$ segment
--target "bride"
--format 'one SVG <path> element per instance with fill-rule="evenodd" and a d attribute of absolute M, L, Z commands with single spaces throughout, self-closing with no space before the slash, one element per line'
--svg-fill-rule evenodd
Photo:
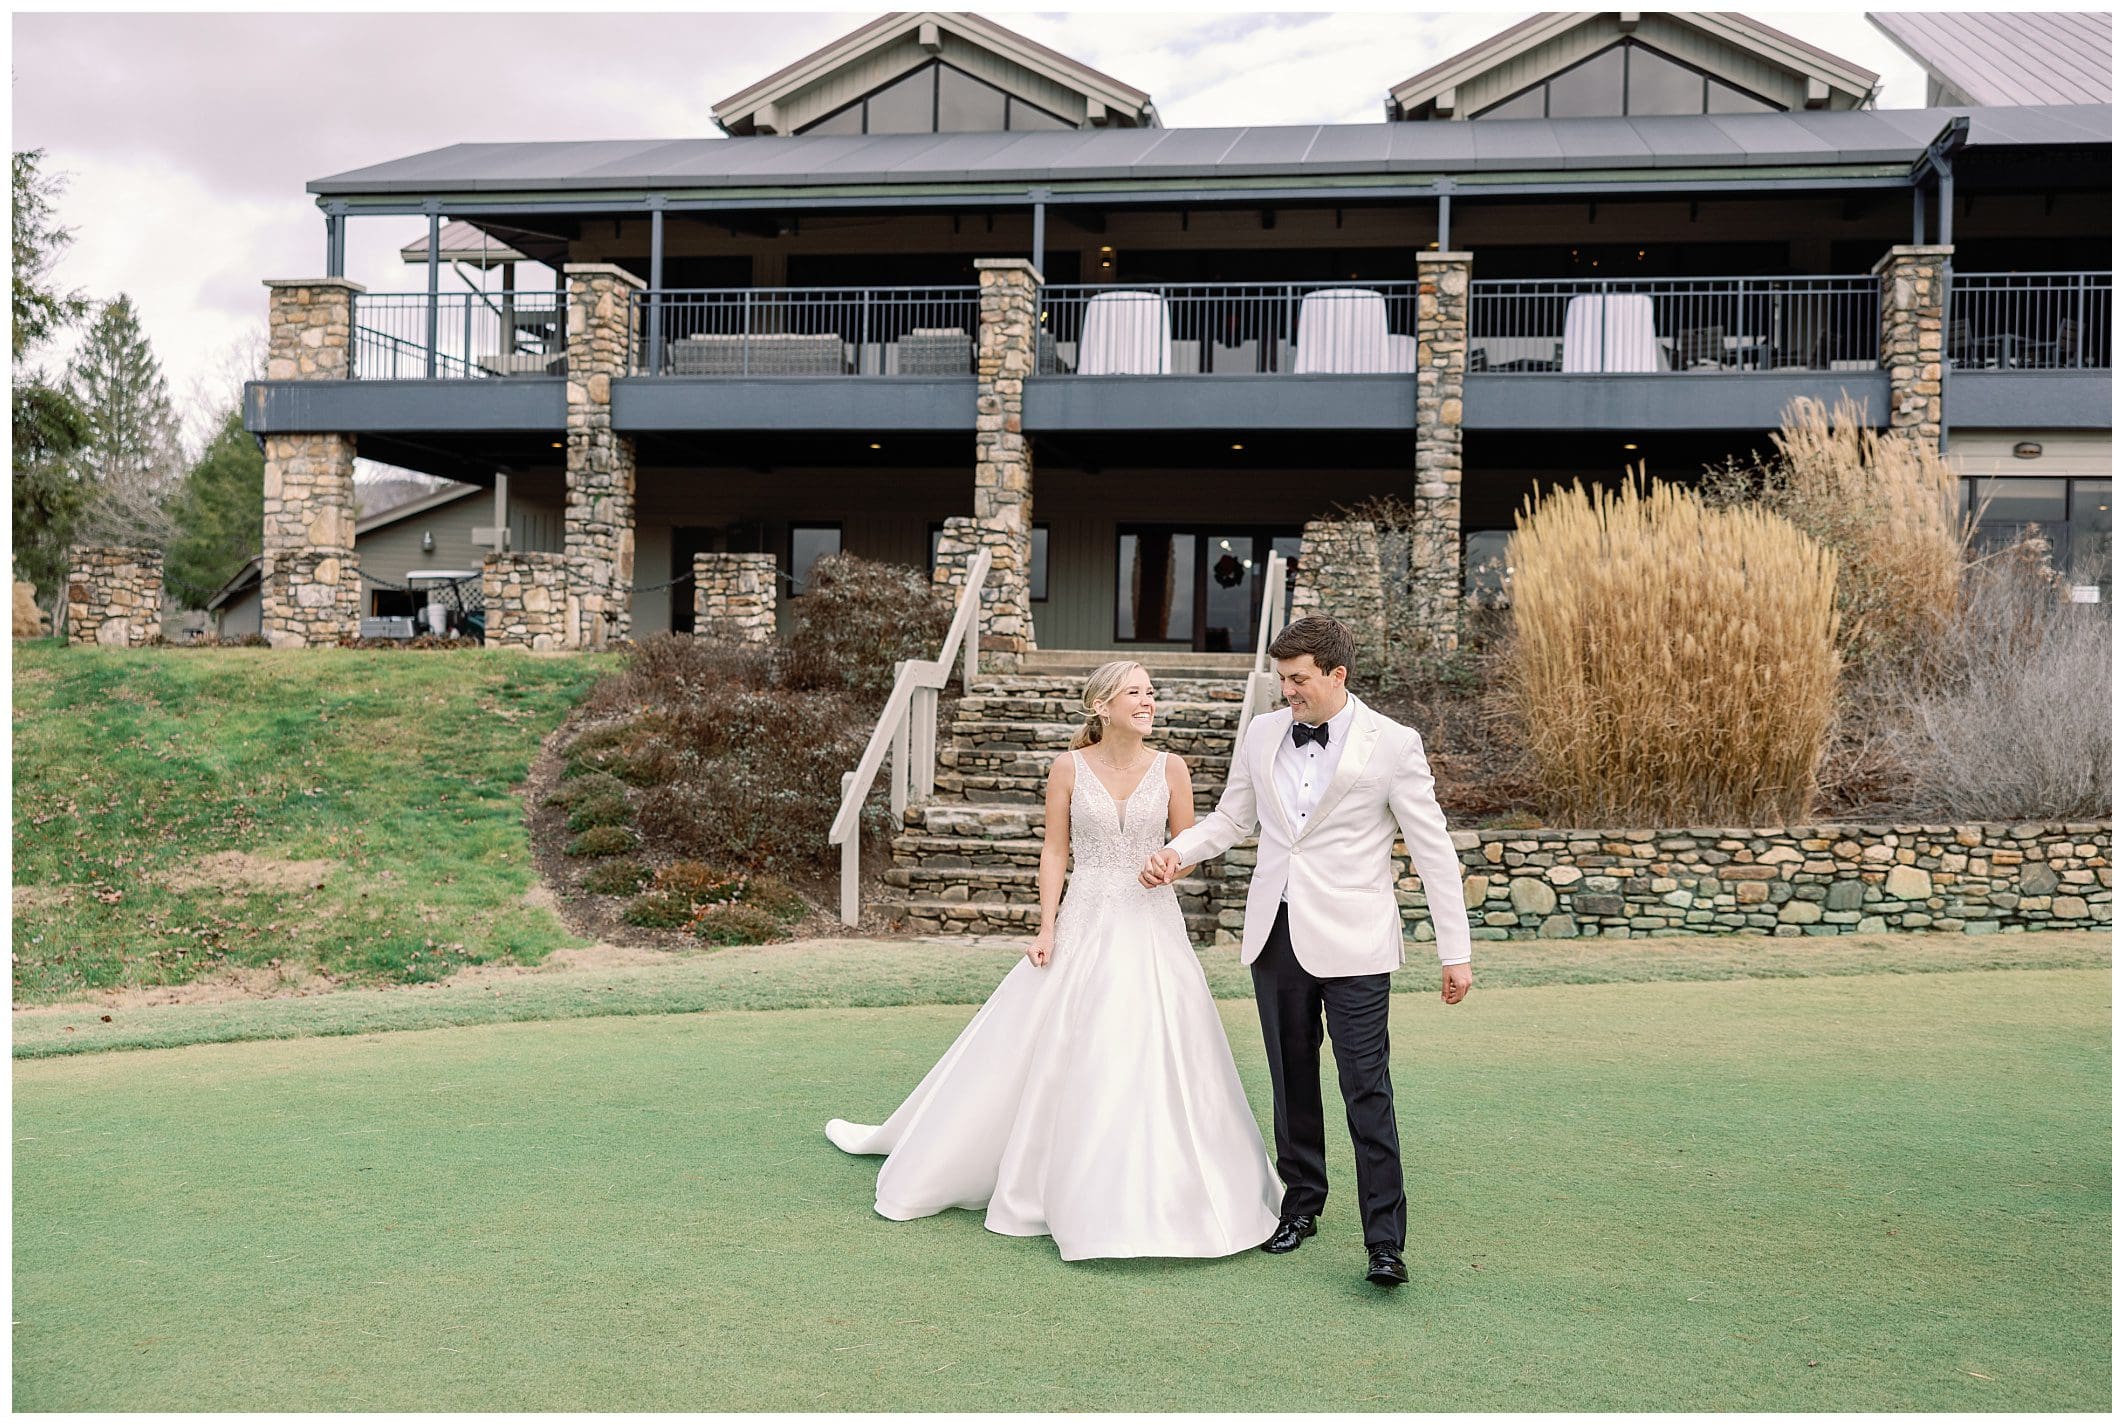
<path fill-rule="evenodd" d="M 1182 759 L 1147 746 L 1156 707 L 1151 681 L 1142 666 L 1119 660 L 1095 670 L 1084 689 L 1085 724 L 1050 769 L 1039 875 L 1042 926 L 1026 952 L 942 1057 L 882 1127 L 830 1121 L 826 1135 L 847 1153 L 887 1155 L 877 1181 L 876 1212 L 903 1221 L 953 1208 L 986 1209 L 985 1226 L 1004 1235 L 1053 1237 L 1063 1260 L 1115 1257 L 1216 1257 L 1257 1247 L 1276 1230 L 1281 1193 L 1172 886 L 1145 889 L 1136 878 L 1149 855 L 1195 821 L 1190 777 Z"/>

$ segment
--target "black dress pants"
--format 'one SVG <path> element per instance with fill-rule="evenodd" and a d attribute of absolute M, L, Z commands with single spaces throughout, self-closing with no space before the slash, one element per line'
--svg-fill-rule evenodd
<path fill-rule="evenodd" d="M 1319 1072 L 1323 1009 L 1334 1051 L 1355 1157 L 1366 1246 L 1405 1246 L 1406 1205 L 1389 1068 L 1389 974 L 1318 978 L 1300 966 L 1291 946 L 1287 906 L 1282 906 L 1252 972 L 1273 1087 L 1277 1168 L 1286 1185 L 1283 1215 L 1319 1215 L 1327 1198 L 1325 1134 Z"/>

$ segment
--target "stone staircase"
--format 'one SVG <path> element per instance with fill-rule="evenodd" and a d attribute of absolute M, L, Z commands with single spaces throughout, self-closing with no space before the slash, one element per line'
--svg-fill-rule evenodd
<path fill-rule="evenodd" d="M 1044 652 L 1030 655 L 1016 673 L 983 678 L 960 700 L 947 735 L 940 736 L 935 797 L 909 806 L 893 846 L 885 909 L 910 930 L 926 934 L 1029 936 L 1038 922 L 1038 865 L 1045 824 L 1044 796 L 1048 767 L 1081 725 L 1080 700 L 1085 673 L 1116 655 L 1103 652 Z M 1160 695 L 1154 745 L 1187 758 L 1191 770 L 1198 814 L 1213 806 L 1224 787 L 1249 660 L 1243 655 L 1148 655 L 1144 660 Z M 1223 864 L 1213 861 L 1176 886 L 1193 940 L 1205 945 L 1215 938 Z"/>

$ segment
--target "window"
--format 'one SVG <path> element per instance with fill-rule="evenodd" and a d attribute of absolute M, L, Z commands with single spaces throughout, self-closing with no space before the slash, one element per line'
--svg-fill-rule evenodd
<path fill-rule="evenodd" d="M 375 617 L 414 617 L 427 602 L 425 594 L 417 595 L 408 591 L 372 589 L 370 593 L 370 616 Z"/>
<path fill-rule="evenodd" d="M 1032 565 L 1030 573 L 1031 599 L 1037 603 L 1048 600 L 1048 566 L 1049 524 L 1035 523 L 1032 530 Z M 943 526 L 932 523 L 929 527 L 929 566 L 932 571 L 936 568 Z"/>
<path fill-rule="evenodd" d="M 1197 538 L 1190 532 L 1121 533 L 1118 537 L 1116 622 L 1116 641 L 1175 641 L 1193 644 L 1194 636 L 1195 557 Z"/>
<path fill-rule="evenodd" d="M 1781 112 L 1780 107 L 1635 40 L 1624 40 L 1472 116 L 1478 118 L 1556 118 L 1763 112 Z"/>
<path fill-rule="evenodd" d="M 2111 579 L 2111 482 L 2107 479 L 2076 479 L 2070 482 L 2068 528 L 2069 543 L 2063 567 L 2069 578 L 2078 583 L 2093 583 L 2102 587 L 2106 603 Z"/>
<path fill-rule="evenodd" d="M 869 134 L 951 132 L 988 132 L 1071 129 L 1079 126 L 952 66 L 934 60 L 803 128 L 803 134 Z"/>
<path fill-rule="evenodd" d="M 820 557 L 842 552 L 842 532 L 839 524 L 792 524 L 790 534 L 790 549 L 791 597 L 798 597 L 806 592 L 812 567 Z"/>
<path fill-rule="evenodd" d="M 1505 551 L 1511 532 L 1506 530 L 1479 530 L 1466 533 L 1463 550 L 1464 596 L 1490 605 L 1502 599 L 1505 589 Z"/>

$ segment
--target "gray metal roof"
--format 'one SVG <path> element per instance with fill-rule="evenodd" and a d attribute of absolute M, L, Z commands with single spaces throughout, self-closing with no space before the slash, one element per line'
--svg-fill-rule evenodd
<path fill-rule="evenodd" d="M 323 196 L 623 191 L 950 183 L 1057 184 L 1102 180 L 1226 179 L 1365 174 L 1501 174 L 1583 169 L 1810 167 L 1903 163 L 1915 159 L 1956 113 L 1971 115 L 1969 147 L 2108 144 L 2111 112 L 2106 104 L 2024 108 L 1825 111 L 1734 115 L 1225 128 L 1126 129 L 931 135 L 758 137 L 661 140 L 461 144 L 315 180 L 308 191 Z"/>
<path fill-rule="evenodd" d="M 1976 105 L 1997 106 L 2108 104 L 2111 100 L 2112 23 L 2107 12 L 1917 13 L 1869 13 L 1867 18 L 1941 83 Z"/>

